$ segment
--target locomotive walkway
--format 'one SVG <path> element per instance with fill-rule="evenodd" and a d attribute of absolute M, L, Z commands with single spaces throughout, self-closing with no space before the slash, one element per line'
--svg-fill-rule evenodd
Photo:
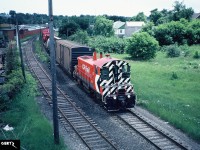
<path fill-rule="evenodd" d="M 109 150 L 118 149 L 115 142 L 107 136 L 107 134 L 90 118 L 86 115 L 84 113 L 80 108 L 78 108 L 71 98 L 65 93 L 57 86 L 57 94 L 58 108 L 59 118 L 62 123 L 66 129 L 70 125 L 85 144 L 89 149 L 99 150 L 102 149 Z M 50 77 L 42 67 L 35 57 L 33 52 L 32 49 L 32 41 L 27 42 L 27 46 L 25 51 L 24 49 L 28 63 L 28 64 L 30 71 L 34 74 L 36 78 L 39 82 L 42 88 L 43 93 L 45 97 L 48 101 L 51 106 L 52 104 L 51 78 Z"/>

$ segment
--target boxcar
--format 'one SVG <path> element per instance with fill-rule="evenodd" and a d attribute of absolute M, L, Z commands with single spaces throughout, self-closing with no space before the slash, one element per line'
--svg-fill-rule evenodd
<path fill-rule="evenodd" d="M 80 45 L 74 42 L 66 40 L 56 40 L 56 45 L 55 43 L 56 51 L 56 59 L 57 63 L 59 63 L 61 67 L 71 75 L 72 75 L 74 70 L 74 66 L 78 64 L 78 62 L 77 58 L 84 55 L 91 56 L 93 55 L 93 50 L 90 48 L 86 46 Z"/>

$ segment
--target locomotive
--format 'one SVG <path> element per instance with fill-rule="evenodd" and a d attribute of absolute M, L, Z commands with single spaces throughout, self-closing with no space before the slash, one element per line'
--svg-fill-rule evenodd
<path fill-rule="evenodd" d="M 93 56 L 81 56 L 76 59 L 78 59 L 78 63 L 75 67 L 73 74 L 73 77 L 78 80 L 78 82 L 84 85 L 84 86 L 95 94 L 97 99 L 99 97 L 105 108 L 109 111 L 117 111 L 121 109 L 129 108 L 134 107 L 136 99 L 136 96 L 134 91 L 133 86 L 130 81 L 130 65 L 125 61 L 109 57 L 111 56 L 107 54 L 104 58 L 101 52 L 99 57 L 101 58 L 97 59 L 97 55 L 95 51 L 94 50 Z"/>
<path fill-rule="evenodd" d="M 107 54 L 104 58 L 102 52 L 97 59 L 97 54 L 95 50 L 90 48 L 86 46 L 80 45 L 71 41 L 55 38 L 56 61 L 64 70 L 66 72 L 72 76 L 78 83 L 82 85 L 101 102 L 107 111 L 117 111 L 122 109 L 131 108 L 135 106 L 136 96 L 133 86 L 130 80 L 130 67 L 129 63 L 123 60 L 112 58 Z"/>

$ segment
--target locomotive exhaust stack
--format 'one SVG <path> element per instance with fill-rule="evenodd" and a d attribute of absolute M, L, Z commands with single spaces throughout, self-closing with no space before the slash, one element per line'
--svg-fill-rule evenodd
<path fill-rule="evenodd" d="M 93 59 L 94 61 L 97 60 L 97 54 L 95 50 L 93 53 Z"/>
<path fill-rule="evenodd" d="M 103 58 L 103 55 L 101 51 L 100 54 L 100 59 Z"/>

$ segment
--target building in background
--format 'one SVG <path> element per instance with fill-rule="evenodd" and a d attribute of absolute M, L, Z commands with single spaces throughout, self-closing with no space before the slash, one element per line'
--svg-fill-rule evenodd
<path fill-rule="evenodd" d="M 132 34 L 140 31 L 143 25 L 144 27 L 145 23 L 146 22 L 140 21 L 129 21 L 125 22 L 118 21 L 114 22 L 113 27 L 113 28 L 116 36 L 121 38 L 126 37 L 130 37 Z"/>

